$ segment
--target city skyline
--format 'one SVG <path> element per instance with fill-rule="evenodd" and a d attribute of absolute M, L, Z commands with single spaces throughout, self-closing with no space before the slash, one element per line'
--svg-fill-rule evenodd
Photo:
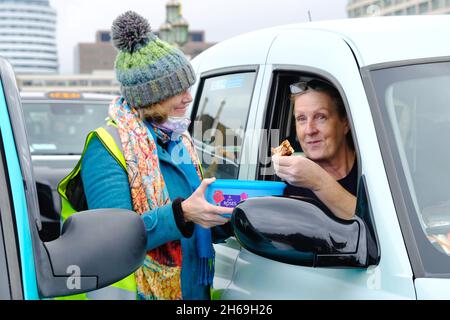
<path fill-rule="evenodd" d="M 219 42 L 231 37 L 247 32 L 262 28 L 285 24 L 305 22 L 309 19 L 308 10 L 313 21 L 333 19 L 343 19 L 347 17 L 346 12 L 347 0 L 280 0 L 276 2 L 272 0 L 250 0 L 242 1 L 236 0 L 218 1 L 212 6 L 210 0 L 186 0 L 181 2 L 183 6 L 183 15 L 190 25 L 190 30 L 204 30 L 207 42 Z M 152 6 L 143 0 L 129 0 L 125 2 L 102 0 L 79 0 L 75 2 L 64 0 L 50 0 L 50 5 L 58 11 L 57 39 L 60 65 L 60 73 L 65 74 L 73 73 L 73 65 L 74 49 L 79 42 L 95 42 L 95 31 L 109 29 L 114 19 L 120 14 L 128 10 L 134 10 L 148 19 L 153 30 L 158 30 L 165 20 L 165 5 L 168 0 L 152 0 Z"/>

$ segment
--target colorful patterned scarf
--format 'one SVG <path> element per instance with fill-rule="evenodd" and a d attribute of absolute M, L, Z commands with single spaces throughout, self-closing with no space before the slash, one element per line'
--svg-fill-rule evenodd
<path fill-rule="evenodd" d="M 127 104 L 125 100 L 119 97 L 110 106 L 109 115 L 117 124 L 127 168 L 133 206 L 138 215 L 170 203 L 169 194 L 159 166 L 159 161 L 156 144 L 145 123 L 140 119 L 138 111 Z M 180 241 L 172 241 L 148 252 L 143 266 L 135 272 L 139 299 L 152 300 L 182 300 L 181 283 L 182 254 Z M 194 164 L 198 164 L 198 159 L 192 145 L 187 137 L 182 138 Z M 201 175 L 198 166 L 196 168 L 200 179 Z"/>

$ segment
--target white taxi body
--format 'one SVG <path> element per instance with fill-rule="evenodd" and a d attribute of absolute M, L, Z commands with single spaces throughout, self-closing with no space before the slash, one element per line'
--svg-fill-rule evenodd
<path fill-rule="evenodd" d="M 446 41 L 450 27 L 450 16 L 411 16 L 407 17 L 385 17 L 318 22 L 283 26 L 253 32 L 222 42 L 199 55 L 192 63 L 199 79 L 191 91 L 195 98 L 191 111 L 194 124 L 191 129 L 207 173 L 222 179 L 257 180 L 277 180 L 270 168 L 270 146 L 276 146 L 285 138 L 295 143 L 295 128 L 288 88 L 294 82 L 316 78 L 328 81 L 338 89 L 344 101 L 350 123 L 358 160 L 358 204 L 367 209 L 360 215 L 374 244 L 366 264 L 358 267 L 336 263 L 320 267 L 299 263 L 289 263 L 258 253 L 233 237 L 223 244 L 216 245 L 215 298 L 227 299 L 450 299 L 450 154 L 447 135 L 450 131 L 450 42 Z M 211 137 L 218 132 L 222 133 L 221 139 Z M 273 217 L 282 213 L 274 210 Z"/>

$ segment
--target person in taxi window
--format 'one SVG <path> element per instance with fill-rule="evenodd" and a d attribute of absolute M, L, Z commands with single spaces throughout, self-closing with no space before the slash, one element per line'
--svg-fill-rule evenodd
<path fill-rule="evenodd" d="M 354 216 L 356 207 L 357 177 L 357 164 L 355 151 L 345 107 L 339 93 L 334 86 L 322 80 L 314 79 L 308 82 L 299 82 L 290 86 L 291 94 L 291 99 L 294 104 L 294 113 L 297 136 L 305 156 L 294 156 L 287 157 L 273 156 L 276 174 L 288 183 L 285 193 L 286 195 L 308 197 L 313 199 L 323 211 L 343 219 L 350 219 Z"/>
<path fill-rule="evenodd" d="M 191 65 L 181 51 L 156 37 L 151 31 L 147 20 L 133 11 L 129 11 L 117 17 L 112 26 L 113 43 L 119 51 L 115 65 L 117 79 L 121 85 L 121 95 L 110 105 L 109 116 L 117 127 L 121 142 L 121 147 L 126 163 L 126 172 L 97 136 L 92 139 L 83 157 L 81 175 L 89 209 L 108 208 L 122 208 L 132 210 L 141 215 L 147 230 L 147 256 L 143 265 L 136 273 L 137 297 L 144 300 L 209 299 L 214 270 L 214 250 L 212 246 L 213 235 L 227 237 L 228 232 L 212 231 L 214 227 L 225 225 L 229 221 L 221 214 L 230 214 L 232 209 L 219 207 L 209 204 L 204 197 L 205 190 L 215 179 L 202 179 L 201 167 L 190 137 L 186 131 L 190 122 L 186 116 L 188 105 L 193 101 L 188 89 L 195 83 L 195 75 Z"/>

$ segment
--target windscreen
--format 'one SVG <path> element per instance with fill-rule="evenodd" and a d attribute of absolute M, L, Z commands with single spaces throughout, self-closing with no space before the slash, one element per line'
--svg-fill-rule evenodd
<path fill-rule="evenodd" d="M 89 132 L 99 127 L 103 126 L 108 115 L 109 100 L 101 103 L 71 103 L 67 102 L 61 103 L 52 103 L 30 102 L 23 101 L 23 108 L 31 154 L 34 155 L 80 155 L 83 150 L 85 140 Z"/>

